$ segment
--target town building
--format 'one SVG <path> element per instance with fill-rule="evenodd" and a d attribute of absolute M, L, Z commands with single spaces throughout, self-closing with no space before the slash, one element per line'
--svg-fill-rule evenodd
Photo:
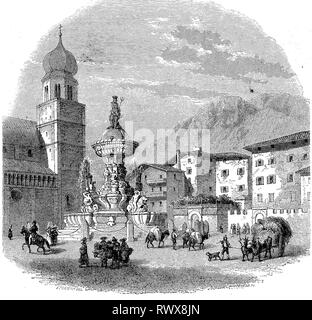
<path fill-rule="evenodd" d="M 197 190 L 197 194 L 219 197 L 220 196 L 227 196 L 233 200 L 241 204 L 242 210 L 251 206 L 252 183 L 251 182 L 251 161 L 250 156 L 240 153 L 229 152 L 225 153 L 219 153 L 211 154 L 210 157 L 209 174 L 200 175 L 196 177 Z"/>
<path fill-rule="evenodd" d="M 306 167 L 309 165 L 309 159 L 310 131 L 303 131 L 289 135 L 270 140 L 257 143 L 244 148 L 252 153 L 252 192 L 253 190 L 252 205 L 253 209 L 276 209 L 288 210 L 301 208 L 301 196 L 300 175 L 296 175 L 297 171 Z"/>
<path fill-rule="evenodd" d="M 187 194 L 186 179 L 183 171 L 169 165 L 151 164 L 142 164 L 131 174 L 130 183 L 133 187 L 139 188 L 147 198 L 148 211 L 168 217 L 168 223 L 172 218 L 172 212 L 173 202 L 183 197 Z"/>
<path fill-rule="evenodd" d="M 43 231 L 49 221 L 62 225 L 64 213 L 80 209 L 81 201 L 79 193 L 78 182 L 80 166 L 85 156 L 85 105 L 78 102 L 78 83 L 74 76 L 79 71 L 74 55 L 64 48 L 62 41 L 62 34 L 60 29 L 58 45 L 44 57 L 43 64 L 45 74 L 42 80 L 42 90 L 43 102 L 36 107 L 37 115 L 37 121 L 8 117 L 3 122 L 3 206 L 4 232 L 12 223 L 14 229 L 19 230 L 20 226 L 28 221 L 36 220 Z"/>
<path fill-rule="evenodd" d="M 192 194 L 198 194 L 197 177 L 202 175 L 211 174 L 210 165 L 212 160 L 209 154 L 202 152 L 201 148 L 194 148 L 194 150 L 190 152 L 180 153 L 180 150 L 177 151 L 176 162 L 174 167 L 180 169 L 184 172 L 186 177 L 191 183 L 193 189 Z"/>

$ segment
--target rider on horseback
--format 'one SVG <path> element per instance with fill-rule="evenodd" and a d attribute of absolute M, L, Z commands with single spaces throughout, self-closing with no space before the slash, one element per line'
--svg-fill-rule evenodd
<path fill-rule="evenodd" d="M 31 244 L 36 242 L 37 235 L 38 229 L 38 227 L 36 222 L 35 219 L 32 223 L 32 225 L 29 230 L 30 234 L 29 243 Z"/>

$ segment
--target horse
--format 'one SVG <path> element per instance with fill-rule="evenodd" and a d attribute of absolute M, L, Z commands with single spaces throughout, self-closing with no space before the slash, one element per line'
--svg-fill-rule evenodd
<path fill-rule="evenodd" d="M 247 259 L 248 262 L 249 260 L 249 254 L 252 254 L 252 249 L 250 243 L 250 242 L 247 238 L 241 239 L 240 237 L 239 242 L 241 246 L 241 251 L 243 256 L 242 261 L 245 261 L 245 256 Z"/>
<path fill-rule="evenodd" d="M 165 238 L 169 236 L 170 234 L 169 230 L 162 231 L 158 228 L 156 228 L 153 230 L 151 229 L 147 235 L 145 241 L 146 245 L 147 243 L 147 248 L 149 248 L 149 244 L 151 244 L 154 248 L 153 241 L 158 241 L 158 247 L 159 249 L 162 242 L 164 247 L 164 242 Z"/>
<path fill-rule="evenodd" d="M 119 253 L 117 250 L 114 250 L 113 246 L 108 244 L 104 246 L 101 246 L 97 241 L 94 245 L 94 250 L 93 252 L 94 258 L 100 258 L 101 263 L 101 267 L 103 267 L 107 268 L 107 263 L 110 258 L 112 261 L 111 268 L 114 268 L 114 266 L 117 266 L 118 270 L 120 268 Z"/>
<path fill-rule="evenodd" d="M 21 230 L 21 234 L 23 234 L 25 238 L 25 242 L 22 245 L 22 250 L 24 250 L 24 245 L 28 245 L 27 246 L 29 250 L 29 253 L 31 253 L 31 249 L 30 246 L 33 245 L 37 245 L 37 253 L 40 247 L 43 251 L 44 255 L 46 252 L 46 250 L 44 246 L 45 244 L 50 251 L 51 249 L 49 243 L 45 238 L 38 234 L 36 235 L 34 239 L 32 238 L 30 242 L 30 236 L 31 234 L 28 229 L 24 226 L 23 226 Z"/>
<path fill-rule="evenodd" d="M 198 242 L 199 246 L 199 249 L 202 250 L 204 249 L 204 240 L 208 239 L 209 237 L 208 231 L 202 234 L 199 232 L 195 232 L 195 231 L 191 233 L 189 241 L 188 240 L 189 246 L 189 252 L 191 247 L 196 251 L 195 246 Z"/>

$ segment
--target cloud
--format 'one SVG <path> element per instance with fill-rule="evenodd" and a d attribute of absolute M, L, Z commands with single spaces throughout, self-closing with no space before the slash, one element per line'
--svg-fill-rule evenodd
<path fill-rule="evenodd" d="M 177 48 L 168 48 L 162 51 L 161 57 L 166 61 L 181 63 L 192 63 L 200 66 L 194 72 L 215 76 L 223 76 L 235 79 L 240 79 L 247 82 L 251 82 L 253 78 L 246 76 L 252 73 L 262 74 L 267 77 L 274 77 L 291 78 L 294 74 L 286 70 L 283 66 L 278 63 L 273 63 L 267 62 L 258 56 L 247 52 L 234 50 L 231 42 L 222 38 L 220 34 L 206 30 L 202 31 L 192 28 L 182 26 L 178 26 L 172 33 L 174 37 L 184 41 L 184 45 Z M 201 55 L 199 49 L 194 48 L 194 45 L 201 47 Z"/>
<path fill-rule="evenodd" d="M 178 68 L 176 67 L 181 67 L 189 69 L 196 69 L 200 66 L 192 62 L 188 61 L 186 60 L 188 59 L 178 61 L 173 59 L 174 60 L 167 60 L 160 56 L 156 56 L 156 62 L 162 65 L 172 67 Z"/>
<path fill-rule="evenodd" d="M 125 82 L 120 83 L 120 87 L 124 89 L 129 89 L 139 88 L 147 90 L 158 96 L 162 98 L 171 97 L 186 97 L 192 100 L 194 104 L 202 104 L 204 100 L 213 97 L 223 95 L 218 92 L 210 90 L 198 90 L 195 88 L 185 86 L 181 86 L 176 84 L 163 83 L 153 84 L 149 81 L 145 81 L 145 83 L 142 81 L 141 83 L 137 83 Z"/>

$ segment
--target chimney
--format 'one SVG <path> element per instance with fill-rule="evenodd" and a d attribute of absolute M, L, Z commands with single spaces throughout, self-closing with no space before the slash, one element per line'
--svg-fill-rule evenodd
<path fill-rule="evenodd" d="M 181 152 L 182 151 L 178 150 L 176 152 L 176 164 L 178 169 L 181 170 Z"/>

